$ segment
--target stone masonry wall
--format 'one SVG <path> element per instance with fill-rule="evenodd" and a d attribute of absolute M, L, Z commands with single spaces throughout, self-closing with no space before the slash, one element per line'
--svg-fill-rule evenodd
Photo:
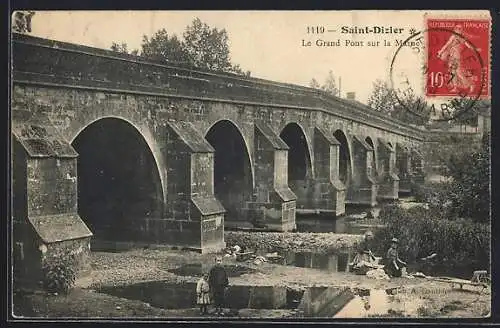
<path fill-rule="evenodd" d="M 249 156 L 252 175 L 255 177 L 254 122 L 265 122 L 277 136 L 288 123 L 297 123 L 304 132 L 311 164 L 309 181 L 314 181 L 315 170 L 314 131 L 319 126 L 331 136 L 335 130 L 342 129 L 351 141 L 353 135 L 369 136 L 373 139 L 382 138 L 394 144 L 418 144 L 422 136 L 419 131 L 382 118 L 361 108 L 358 104 L 325 96 L 311 89 L 255 79 L 248 79 L 230 75 L 196 71 L 183 68 L 143 62 L 141 58 L 122 57 L 112 52 L 17 35 L 14 44 L 14 80 L 12 94 L 12 110 L 28 110 L 31 114 L 45 114 L 66 140 L 71 141 L 89 124 L 103 117 L 115 117 L 127 121 L 138 129 L 151 149 L 157 163 L 164 192 L 164 219 L 152 218 L 145 222 L 141 233 L 172 232 L 155 236 L 156 240 L 167 238 L 195 239 L 200 240 L 199 223 L 189 221 L 191 208 L 185 195 L 189 192 L 186 186 L 187 176 L 191 178 L 189 152 L 176 142 L 175 137 L 165 132 L 169 122 L 191 122 L 202 138 L 212 125 L 221 120 L 230 120 L 242 134 Z M 39 203 L 40 208 L 32 210 L 47 213 L 55 206 L 65 206 L 65 199 L 53 199 L 43 192 L 44 185 L 40 185 L 41 191 L 29 195 Z M 326 191 L 315 185 L 307 184 L 305 189 L 309 196 L 313 189 L 321 194 Z M 195 184 L 202 186 L 204 177 L 195 177 Z M 194 193 L 204 193 L 210 188 L 206 185 Z M 184 236 L 180 236 L 174 231 L 190 231 Z M 47 166 L 44 174 L 55 174 Z M 293 212 L 294 206 L 286 205 L 287 211 Z M 254 188 L 263 182 L 253 180 Z M 299 203 L 308 204 L 301 201 L 304 197 L 299 194 Z M 355 165 L 353 170 L 364 170 Z M 53 165 L 48 162 L 40 165 L 49 166 Z"/>

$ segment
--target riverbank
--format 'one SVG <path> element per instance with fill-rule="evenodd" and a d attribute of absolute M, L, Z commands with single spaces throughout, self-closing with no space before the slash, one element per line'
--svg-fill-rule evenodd
<path fill-rule="evenodd" d="M 284 232 L 280 233 L 266 232 L 252 232 L 226 231 L 225 236 L 226 244 L 230 246 L 237 245 L 246 249 L 263 252 L 276 252 L 280 253 L 289 252 L 308 252 L 332 254 L 337 254 L 356 248 L 362 240 L 363 236 L 355 234 L 327 233 L 314 233 Z"/>
<path fill-rule="evenodd" d="M 86 318 L 101 317 L 162 318 L 175 317 L 198 316 L 196 308 L 176 309 L 163 309 L 152 306 L 142 300 L 123 298 L 100 292 L 104 287 L 128 286 L 147 281 L 160 281 L 173 284 L 194 283 L 201 271 L 209 269 L 213 264 L 213 255 L 184 251 L 172 251 L 145 249 L 138 249 L 118 253 L 104 252 L 93 252 L 91 256 L 92 272 L 89 276 L 78 279 L 74 290 L 67 295 L 52 295 L 41 292 L 16 296 L 18 314 L 30 317 L 73 317 Z M 478 295 L 478 291 L 466 286 L 464 290 L 454 290 L 450 284 L 419 278 L 410 279 L 404 278 L 394 278 L 390 280 L 377 280 L 344 272 L 337 272 L 267 263 L 257 265 L 252 262 L 237 262 L 233 259 L 224 258 L 224 265 L 248 269 L 240 275 L 238 274 L 229 278 L 231 286 L 285 286 L 292 289 L 299 289 L 314 286 L 334 286 L 356 290 L 397 290 L 403 287 L 423 302 L 416 314 L 410 314 L 416 317 L 481 317 L 486 315 L 489 311 L 491 297 L 488 290 Z M 297 315 L 290 309 L 240 309 L 238 313 L 233 315 L 252 317 L 291 317 Z M 182 272 L 176 269 L 195 264 L 200 266 L 200 270 Z M 389 300 L 388 306 L 397 303 L 397 298 L 407 294 L 401 293 Z M 356 313 L 356 317 L 370 314 Z"/>

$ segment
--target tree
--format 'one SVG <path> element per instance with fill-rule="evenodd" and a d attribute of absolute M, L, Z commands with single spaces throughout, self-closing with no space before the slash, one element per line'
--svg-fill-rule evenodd
<path fill-rule="evenodd" d="M 321 89 L 321 87 L 318 81 L 314 78 L 312 78 L 309 84 L 310 87 L 313 88 L 317 89 Z"/>
<path fill-rule="evenodd" d="M 216 28 L 210 28 L 207 24 L 202 22 L 198 17 L 186 29 L 183 35 L 184 39 L 184 46 L 190 60 L 196 67 L 219 71 L 234 72 L 238 74 L 244 74 L 239 65 L 231 65 L 228 40 L 229 40 L 226 29 L 219 30 Z"/>
<path fill-rule="evenodd" d="M 320 85 L 318 81 L 314 78 L 312 78 L 309 84 L 310 87 L 313 88 L 322 90 L 330 94 L 335 96 L 339 96 L 339 90 L 337 87 L 336 83 L 336 79 L 331 70 L 330 70 L 326 79 L 323 85 Z"/>
<path fill-rule="evenodd" d="M 326 79 L 325 78 L 325 82 L 321 88 L 324 91 L 330 94 L 335 96 L 339 96 L 339 90 L 336 84 L 336 79 L 331 70 L 330 70 Z"/>
<path fill-rule="evenodd" d="M 478 115 L 482 113 L 488 112 L 489 108 L 491 108 L 491 103 L 486 100 L 481 100 L 462 98 L 455 98 L 450 101 L 450 107 L 455 108 L 456 110 L 453 121 L 458 124 L 465 125 L 469 125 L 473 126 L 477 125 Z"/>
<path fill-rule="evenodd" d="M 189 56 L 181 41 L 178 39 L 176 35 L 169 36 L 166 30 L 164 28 L 159 30 L 150 38 L 144 34 L 142 44 L 142 50 L 141 55 L 147 58 L 159 60 L 164 60 L 178 62 L 190 62 Z"/>
<path fill-rule="evenodd" d="M 114 42 L 113 41 L 111 48 L 111 50 L 122 53 L 131 54 L 136 56 L 139 54 L 139 50 L 137 49 L 135 49 L 130 52 L 128 51 L 128 47 L 126 43 L 122 42 L 121 44 Z"/>
<path fill-rule="evenodd" d="M 393 89 L 390 88 L 386 82 L 378 79 L 373 83 L 373 90 L 367 102 L 368 106 L 377 111 L 382 112 L 388 114 L 397 106 L 397 99 Z"/>
<path fill-rule="evenodd" d="M 251 75 L 251 71 L 247 70 L 246 72 L 241 68 L 239 64 L 235 64 L 237 65 L 232 66 L 232 72 L 240 75 L 244 75 L 248 77 L 252 76 Z"/>
<path fill-rule="evenodd" d="M 184 62 L 197 67 L 210 70 L 229 72 L 247 76 L 251 75 L 250 71 L 245 71 L 238 65 L 233 65 L 230 60 L 229 46 L 228 44 L 229 38 L 225 29 L 219 30 L 216 28 L 211 28 L 197 17 L 186 29 L 183 35 L 183 39 L 178 38 L 175 34 L 169 35 L 165 28 L 160 29 L 151 37 L 144 35 L 141 46 L 142 50 L 141 55 L 147 58 L 158 60 L 164 60 L 176 62 Z M 125 43 L 118 44 L 114 42 L 111 48 L 111 50 L 128 53 L 127 48 Z M 139 51 L 133 51 L 132 54 L 137 54 Z"/>
<path fill-rule="evenodd" d="M 405 122 L 409 124 L 413 124 L 423 126 L 429 122 L 430 118 L 431 110 L 426 100 L 421 96 L 417 96 L 411 87 L 408 89 L 399 96 L 396 105 L 392 109 L 390 116 L 401 121 Z"/>
<path fill-rule="evenodd" d="M 389 115 L 394 118 L 410 124 L 423 125 L 427 124 L 430 118 L 431 111 L 429 106 L 423 97 L 416 95 L 411 87 L 398 95 L 386 82 L 378 79 L 373 83 L 373 90 L 368 100 L 368 106 L 375 110 Z"/>
<path fill-rule="evenodd" d="M 456 211 L 459 216 L 471 218 L 479 222 L 488 222 L 490 217 L 490 135 L 486 133 L 483 137 L 481 149 L 473 152 L 459 153 L 451 158 L 447 164 L 449 174 L 453 179 L 450 189 L 452 192 L 449 198 L 452 203 L 451 207 Z"/>
<path fill-rule="evenodd" d="M 32 29 L 31 24 L 32 18 L 35 14 L 35 11 L 15 11 L 12 23 L 12 28 L 13 32 L 22 33 L 31 33 Z"/>

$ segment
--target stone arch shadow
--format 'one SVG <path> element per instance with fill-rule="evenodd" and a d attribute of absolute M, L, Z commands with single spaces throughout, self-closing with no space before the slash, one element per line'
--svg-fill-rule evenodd
<path fill-rule="evenodd" d="M 314 161 L 311 141 L 301 124 L 296 122 L 290 121 L 280 126 L 279 137 L 289 146 L 288 155 L 288 166 L 287 179 L 290 189 L 294 192 L 297 197 L 297 208 L 307 208 L 309 205 L 309 195 L 313 186 L 311 184 L 314 178 Z"/>
<path fill-rule="evenodd" d="M 314 160 L 313 143 L 310 137 L 301 123 L 294 121 L 287 121 L 279 125 L 278 130 L 278 135 L 282 140 L 282 134 L 284 130 L 288 127 L 295 126 L 300 131 L 300 135 L 304 137 L 304 142 L 306 147 L 305 160 L 306 170 L 307 170 L 306 174 L 308 178 L 314 178 Z"/>
<path fill-rule="evenodd" d="M 340 143 L 339 154 L 339 178 L 347 189 L 350 185 L 354 173 L 352 141 L 352 137 L 349 134 L 345 133 L 343 129 L 339 128 L 334 128 L 332 133 L 335 138 Z M 344 168 L 341 162 L 344 154 L 347 154 L 347 158 L 345 158 L 346 162 L 346 167 Z M 347 148 L 343 153 L 343 142 Z M 341 170 L 344 170 L 346 175 L 342 176 Z"/>
<path fill-rule="evenodd" d="M 144 130 L 128 120 L 121 117 L 111 116 L 104 116 L 93 120 L 82 126 L 71 137 L 71 144 L 78 151 L 80 156 L 77 173 L 79 179 L 78 188 L 78 211 L 86 221 L 93 226 L 99 241 L 124 241 L 128 240 L 139 241 L 144 237 L 141 232 L 147 225 L 148 219 L 163 219 L 166 203 L 166 194 L 158 153 L 155 154 L 152 136 L 148 137 L 144 135 Z"/>
<path fill-rule="evenodd" d="M 252 147 L 250 146 L 250 142 L 246 136 L 243 132 L 238 123 L 232 119 L 226 118 L 219 118 L 208 124 L 202 136 L 205 138 L 211 129 L 217 124 L 224 121 L 231 123 L 238 132 L 241 137 L 243 141 L 245 146 L 245 150 L 249 160 L 249 164 L 251 174 L 252 188 L 255 188 L 255 182 L 254 163 L 254 159 L 252 155 Z"/>
<path fill-rule="evenodd" d="M 227 217 L 225 220 L 226 225 L 232 225 L 241 221 L 246 221 L 247 211 L 246 212 L 248 202 L 253 200 L 255 185 L 253 162 L 248 142 L 239 126 L 234 121 L 227 119 L 219 119 L 210 125 L 203 136 L 208 143 L 214 148 L 214 168 L 213 172 L 214 188 L 214 194 L 222 204 L 226 210 Z"/>
<path fill-rule="evenodd" d="M 373 151 L 373 156 L 374 176 L 378 176 L 381 172 L 380 173 L 379 160 L 379 155 L 377 150 L 378 148 L 378 140 L 375 138 L 373 138 L 369 135 L 365 137 L 365 141 L 372 147 Z"/>
<path fill-rule="evenodd" d="M 412 189 L 411 175 L 412 165 L 410 157 L 410 148 L 408 144 L 398 142 L 394 142 L 393 147 L 395 148 L 396 156 L 395 170 L 400 180 L 399 185 L 399 193 L 405 194 L 409 194 Z"/>
<path fill-rule="evenodd" d="M 163 203 L 164 205 L 166 203 L 167 195 L 166 191 L 167 189 L 165 173 L 165 168 L 166 168 L 164 160 L 163 161 L 164 156 L 158 145 L 154 136 L 151 132 L 149 128 L 137 124 L 132 120 L 128 118 L 122 116 L 114 115 L 105 115 L 95 118 L 91 119 L 80 125 L 76 128 L 72 130 L 68 140 L 71 145 L 75 140 L 86 128 L 95 123 L 101 120 L 106 119 L 115 119 L 123 121 L 131 125 L 138 133 L 143 139 L 148 146 L 151 153 L 155 161 L 160 179 L 161 180 Z"/>

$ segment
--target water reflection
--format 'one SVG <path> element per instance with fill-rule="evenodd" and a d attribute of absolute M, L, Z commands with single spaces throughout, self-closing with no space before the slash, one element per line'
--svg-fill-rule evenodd
<path fill-rule="evenodd" d="M 296 218 L 297 232 L 314 232 L 316 233 L 327 232 L 355 234 L 362 234 L 367 230 L 378 228 L 378 218 L 382 208 L 389 203 L 385 202 L 373 207 L 354 205 L 347 206 L 345 214 L 337 217 L 321 213 L 297 213 Z M 403 208 L 407 209 L 418 206 L 425 206 L 425 203 L 416 202 L 414 197 L 401 197 L 396 201 L 389 204 L 397 204 Z"/>
<path fill-rule="evenodd" d="M 308 252 L 287 252 L 283 254 L 283 264 L 286 265 L 307 268 L 312 268 L 330 271 L 331 272 L 346 272 L 350 256 L 353 256 L 345 252 L 337 254 L 327 254 Z"/>
<path fill-rule="evenodd" d="M 418 315 L 418 309 L 424 304 L 424 300 L 418 296 L 401 293 L 394 295 L 395 290 L 372 289 L 368 291 L 370 293 L 359 293 L 334 316 L 336 318 L 348 318 L 385 317 L 398 317 L 409 316 L 414 317 Z"/>
<path fill-rule="evenodd" d="M 418 310 L 425 302 L 418 295 L 406 293 L 396 293 L 397 289 L 357 289 L 333 287 L 308 287 L 299 290 L 280 286 L 231 285 L 226 294 L 227 308 L 237 313 L 242 309 L 297 309 L 306 316 L 318 317 L 351 318 L 382 317 L 418 317 Z M 145 302 L 155 307 L 167 309 L 188 309 L 196 307 L 196 282 L 183 282 L 173 283 L 161 281 L 152 281 L 123 286 L 111 286 L 99 288 L 99 292 L 119 297 Z"/>

